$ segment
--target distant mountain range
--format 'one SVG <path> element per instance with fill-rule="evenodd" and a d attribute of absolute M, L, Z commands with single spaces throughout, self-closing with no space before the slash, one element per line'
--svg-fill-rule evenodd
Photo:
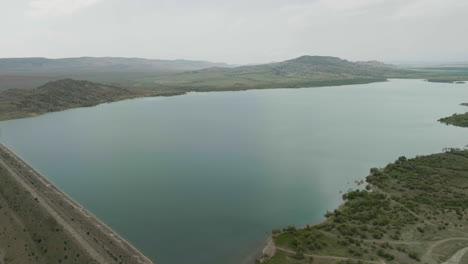
<path fill-rule="evenodd" d="M 51 59 L 50 58 L 6 58 L 0 59 L 0 73 L 65 73 L 88 72 L 150 72 L 173 71 L 193 70 L 212 67 L 230 67 L 225 63 L 219 63 L 204 61 L 180 60 L 163 60 L 135 58 L 107 57 L 87 57 L 73 58 Z"/>
<path fill-rule="evenodd" d="M 375 61 L 353 62 L 335 57 L 323 56 L 302 56 L 294 59 L 267 64 L 231 67 L 228 64 L 179 60 L 173 61 L 115 58 L 82 58 L 50 60 L 41 58 L 17 59 L 0 59 L 0 90 L 4 90 L 0 95 L 0 120 L 20 118 L 76 107 L 90 106 L 105 102 L 145 96 L 163 96 L 181 94 L 193 91 L 230 91 L 254 89 L 312 87 L 360 84 L 384 81 L 390 78 L 432 78 L 436 81 L 468 80 L 468 71 L 420 71 L 405 69 Z M 88 73 L 91 69 L 96 72 Z"/>

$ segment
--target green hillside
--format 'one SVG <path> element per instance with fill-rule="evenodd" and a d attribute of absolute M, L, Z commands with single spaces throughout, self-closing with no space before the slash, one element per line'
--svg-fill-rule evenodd
<path fill-rule="evenodd" d="M 126 88 L 87 81 L 80 81 L 68 79 L 53 81 L 34 89 L 10 89 L 0 93 L 0 120 L 19 118 L 33 116 L 49 112 L 62 110 L 77 107 L 92 106 L 101 103 L 125 99 L 135 97 L 163 95 L 167 95 L 167 93 L 134 88 Z"/>

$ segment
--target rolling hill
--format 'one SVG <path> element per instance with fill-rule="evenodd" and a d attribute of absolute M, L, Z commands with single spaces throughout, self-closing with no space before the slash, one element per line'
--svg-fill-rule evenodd
<path fill-rule="evenodd" d="M 164 95 L 173 95 L 167 93 L 154 90 L 148 90 L 136 88 L 127 88 L 91 82 L 68 79 L 53 81 L 34 89 L 10 89 L 0 93 L 0 120 L 28 117 L 34 116 L 49 112 L 64 110 L 70 108 L 92 106 L 101 103 L 114 101 L 136 97 Z"/>

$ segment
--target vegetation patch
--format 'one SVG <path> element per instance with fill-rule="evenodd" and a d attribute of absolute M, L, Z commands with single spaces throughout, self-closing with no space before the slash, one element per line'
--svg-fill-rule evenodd
<path fill-rule="evenodd" d="M 461 114 L 456 114 L 456 113 L 451 116 L 439 119 L 439 121 L 447 125 L 452 125 L 462 127 L 468 127 L 468 111 L 467 113 Z M 463 103 L 460 105 L 467 106 L 468 106 L 468 104 L 467 103 Z"/>

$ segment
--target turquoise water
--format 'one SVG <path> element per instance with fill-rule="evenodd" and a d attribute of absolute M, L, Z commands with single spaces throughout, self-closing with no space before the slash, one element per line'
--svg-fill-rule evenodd
<path fill-rule="evenodd" d="M 468 143 L 468 130 L 443 125 L 437 122 L 437 118 L 468 110 L 459 103 L 468 102 L 468 86 L 464 84 L 429 83 L 418 80 L 394 80 L 384 83 L 321 88 L 257 90 L 233 92 L 191 93 L 183 96 L 135 99 L 54 113 L 34 118 L 0 122 L 1 142 L 13 150 L 57 185 L 160 264 L 199 264 L 239 263 L 261 244 L 271 229 L 292 224 L 300 226 L 321 221 L 326 210 L 334 209 L 340 202 L 341 192 L 356 187 L 353 181 L 363 179 L 371 167 L 381 167 L 402 155 L 409 157 L 441 151 L 445 147 L 462 147 Z"/>

